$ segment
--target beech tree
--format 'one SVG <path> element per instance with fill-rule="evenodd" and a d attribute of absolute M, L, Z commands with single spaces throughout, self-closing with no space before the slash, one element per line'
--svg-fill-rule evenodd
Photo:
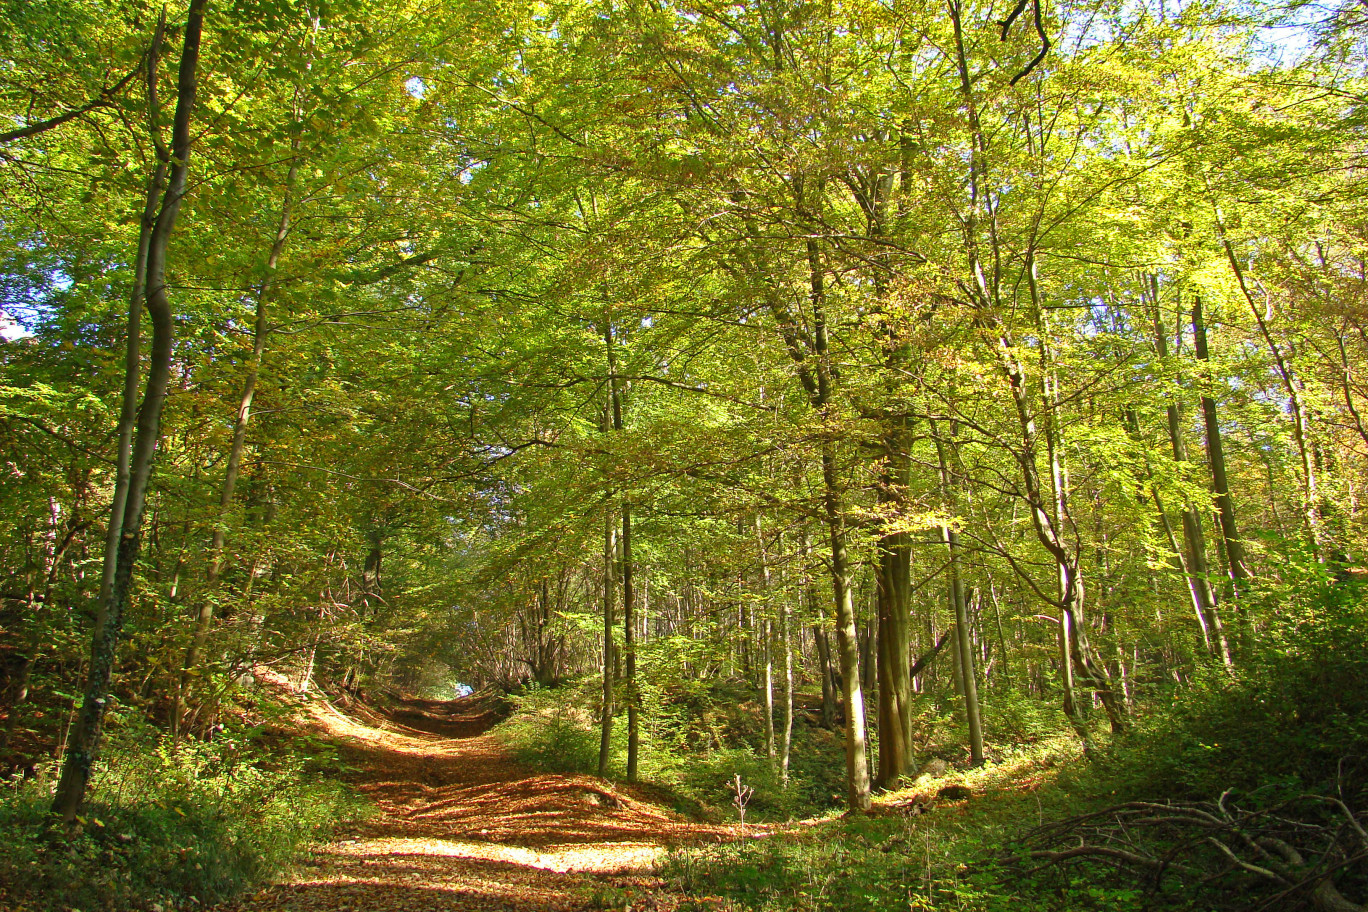
<path fill-rule="evenodd" d="M 0 446 L 16 484 L 0 490 L 6 763 L 20 764 L 61 740 L 34 708 L 62 705 L 88 634 L 96 643 L 55 809 L 70 821 L 78 812 L 110 699 L 126 700 L 181 738 L 204 736 L 256 667 L 349 695 L 438 674 L 506 688 L 594 680 L 599 773 L 645 779 L 668 728 L 666 690 L 722 680 L 756 702 L 766 768 L 792 782 L 795 725 L 840 728 L 846 803 L 855 810 L 917 775 L 923 719 L 955 708 L 970 763 L 992 757 L 997 710 L 1040 700 L 1090 748 L 1101 717 L 1121 731 L 1158 680 L 1240 672 L 1252 635 L 1280 624 L 1259 593 L 1296 572 L 1354 575 L 1362 556 L 1367 394 L 1361 168 L 1362 49 L 1351 26 L 1330 24 L 1296 61 L 1276 58 L 1243 21 L 1200 8 L 776 1 L 412 6 L 406 2 L 168 7 L 166 14 L 66 0 L 48 18 L 16 6 L 0 64 L 3 307 L 24 332 L 0 347 Z M 24 29 L 72 52 L 61 59 L 15 37 Z"/>

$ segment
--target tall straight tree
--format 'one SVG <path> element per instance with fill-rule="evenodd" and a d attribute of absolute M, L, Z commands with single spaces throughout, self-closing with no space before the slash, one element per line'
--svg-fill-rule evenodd
<path fill-rule="evenodd" d="M 1200 398 L 1208 459 L 1217 507 L 1222 541 L 1226 557 L 1226 567 L 1232 595 L 1239 598 L 1249 574 L 1242 541 L 1240 536 L 1233 497 L 1230 486 L 1222 434 L 1216 402 L 1206 386 L 1211 379 L 1203 376 L 1204 388 Z M 1194 296 L 1191 318 L 1195 355 L 1205 368 L 1210 363 L 1210 355 L 1205 317 L 1201 296 Z"/>
<path fill-rule="evenodd" d="M 1201 515 L 1195 504 L 1188 503 L 1183 509 L 1181 518 L 1187 549 L 1187 566 L 1204 633 L 1209 630 L 1215 638 L 1215 647 L 1223 663 L 1228 667 L 1232 664 L 1231 652 L 1209 573 L 1205 537 Z M 1174 460 L 1180 466 L 1188 462 L 1181 408 L 1178 403 L 1171 400 L 1166 405 L 1167 428 Z M 1156 350 L 1161 360 L 1168 357 L 1167 334 L 1156 290 L 1152 288 L 1153 321 Z"/>

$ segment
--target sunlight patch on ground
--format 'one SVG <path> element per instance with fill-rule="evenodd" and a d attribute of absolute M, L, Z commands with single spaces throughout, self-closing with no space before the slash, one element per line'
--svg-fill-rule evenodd
<path fill-rule="evenodd" d="M 381 838 L 363 840 L 329 847 L 329 854 L 367 858 L 415 856 L 431 856 L 503 863 L 558 873 L 609 873 L 650 870 L 667 853 L 662 846 L 643 842 L 601 843 L 590 845 L 552 845 L 540 850 L 494 843 L 424 838 Z"/>

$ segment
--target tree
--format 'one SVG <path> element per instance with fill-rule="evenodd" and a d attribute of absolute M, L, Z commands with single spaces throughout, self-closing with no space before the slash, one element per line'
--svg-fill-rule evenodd
<path fill-rule="evenodd" d="M 123 503 L 111 507 L 111 525 L 118 525 L 117 564 L 97 622 L 86 687 L 81 708 L 69 740 L 61 776 L 54 796 L 53 811 L 69 824 L 75 820 L 83 800 L 98 746 L 108 698 L 108 691 L 125 614 L 128 609 L 133 571 L 140 551 L 145 500 L 160 429 L 160 420 L 170 381 L 174 320 L 167 289 L 166 266 L 171 236 L 187 188 L 192 139 L 191 123 L 199 77 L 198 68 L 205 0 L 192 0 L 188 11 L 177 82 L 177 101 L 167 159 L 167 182 L 146 245 L 145 305 L 154 328 L 148 373 L 136 419 Z M 130 338 L 138 332 L 136 319 L 129 319 Z M 131 315 L 135 317 L 139 295 L 134 291 Z M 130 340 L 130 361 L 136 360 L 136 348 Z M 123 416 L 129 416 L 133 410 L 125 405 Z"/>

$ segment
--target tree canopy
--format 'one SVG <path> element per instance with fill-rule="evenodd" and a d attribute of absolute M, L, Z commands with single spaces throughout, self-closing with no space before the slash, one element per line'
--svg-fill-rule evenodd
<path fill-rule="evenodd" d="M 412 3 L 408 0 L 15 0 L 0 5 L 0 304 L 10 327 L 0 349 L 0 605 L 1 762 L 16 770 L 67 754 L 58 811 L 75 818 L 110 706 L 151 719 L 175 738 L 206 737 L 267 667 L 342 694 L 467 684 L 508 690 L 595 679 L 601 774 L 616 770 L 615 738 L 629 738 L 623 776 L 671 732 L 684 692 L 717 680 L 741 682 L 766 705 L 763 752 L 788 781 L 795 698 L 843 733 L 845 804 L 857 810 L 919 770 L 927 727 L 959 724 L 972 763 L 1003 744 L 999 714 L 1026 701 L 1092 749 L 1190 681 L 1238 674 L 1296 624 L 1295 595 L 1364 575 L 1368 470 L 1368 219 L 1362 162 L 1367 87 L 1361 10 L 1298 3 L 921 0 L 605 0 Z"/>

